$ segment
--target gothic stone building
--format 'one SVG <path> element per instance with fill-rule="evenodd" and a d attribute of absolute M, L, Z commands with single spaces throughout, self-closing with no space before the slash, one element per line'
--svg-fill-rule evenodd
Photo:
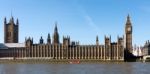
<path fill-rule="evenodd" d="M 150 41 L 148 41 L 150 40 L 146 41 L 144 46 L 143 49 L 143 55 L 145 56 L 150 55 Z"/>
<path fill-rule="evenodd" d="M 18 27 L 19 23 L 18 18 L 15 25 L 14 20 L 14 19 L 12 16 L 8 24 L 7 21 L 7 20 L 5 17 L 4 22 L 4 43 L 18 43 L 18 30 L 19 32 Z"/>
<path fill-rule="evenodd" d="M 47 43 L 44 43 L 44 41 L 42 37 L 40 39 L 38 44 L 36 44 L 33 42 L 33 38 L 29 38 L 31 37 L 25 39 L 25 43 L 18 43 L 18 23 L 19 25 L 18 19 L 15 26 L 13 17 L 11 18 L 9 23 L 8 24 L 5 17 L 4 24 L 4 44 L 0 44 L 0 57 L 3 58 L 7 57 L 24 58 L 41 58 L 60 59 L 76 59 L 99 60 L 118 60 L 123 61 L 124 59 L 124 50 L 131 50 L 132 48 L 132 26 L 130 21 L 130 17 L 128 15 L 125 29 L 125 37 L 127 38 L 122 37 L 118 37 L 116 42 L 111 42 L 111 36 L 109 37 L 105 36 L 105 41 L 104 45 L 99 44 L 98 36 L 96 37 L 96 41 L 95 45 L 80 45 L 79 42 L 71 41 L 69 36 L 65 37 L 63 37 L 63 41 L 62 44 L 59 40 L 59 35 L 57 25 L 57 23 L 55 24 L 54 33 L 51 41 L 51 37 L 50 34 L 48 34 L 47 39 Z M 124 42 L 125 44 L 126 47 L 124 47 Z"/>

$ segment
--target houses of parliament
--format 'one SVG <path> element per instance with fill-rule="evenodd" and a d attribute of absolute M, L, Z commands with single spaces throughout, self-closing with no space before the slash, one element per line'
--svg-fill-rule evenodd
<path fill-rule="evenodd" d="M 58 60 L 65 59 L 78 59 L 85 60 L 83 59 L 90 60 L 102 60 L 106 61 L 109 60 L 113 60 L 124 61 L 124 60 L 126 56 L 125 51 L 126 49 L 129 53 L 132 49 L 132 25 L 129 14 L 127 17 L 127 19 L 125 25 L 125 35 L 122 37 L 117 37 L 117 41 L 115 42 L 111 42 L 111 36 L 107 37 L 108 36 L 105 36 L 104 45 L 99 44 L 99 41 L 98 36 L 96 36 L 95 43 L 94 45 L 80 45 L 79 42 L 77 42 L 71 41 L 70 37 L 68 36 L 64 36 L 62 42 L 62 44 L 59 39 L 60 38 L 57 26 L 57 23 L 55 23 L 54 31 L 52 37 L 51 37 L 49 33 L 47 36 L 47 43 L 44 43 L 44 39 L 41 37 L 38 44 L 36 44 L 33 42 L 33 38 L 27 37 L 29 38 L 25 38 L 25 42 L 23 43 L 18 43 L 19 39 L 19 21 L 17 18 L 16 22 L 12 16 L 9 21 L 9 23 L 5 17 L 4 20 L 4 43 L 0 43 L 0 58 L 13 57 L 22 59 L 25 58 L 41 58 L 58 59 Z"/>

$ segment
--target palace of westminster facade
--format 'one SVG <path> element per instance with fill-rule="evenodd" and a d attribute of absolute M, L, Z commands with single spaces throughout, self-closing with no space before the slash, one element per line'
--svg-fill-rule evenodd
<path fill-rule="evenodd" d="M 96 41 L 95 45 L 80 45 L 79 42 L 75 42 L 70 40 L 70 37 L 63 37 L 63 41 L 61 44 L 59 40 L 59 35 L 57 27 L 57 24 L 55 24 L 55 26 L 53 36 L 51 40 L 50 34 L 48 34 L 47 41 L 47 43 L 42 42 L 44 41 L 42 37 L 41 36 L 39 43 L 34 45 L 33 38 L 29 38 L 31 37 L 25 39 L 25 43 L 18 43 L 19 37 L 19 23 L 18 18 L 15 24 L 13 16 L 8 23 L 6 17 L 4 20 L 4 43 L 1 43 L 0 46 L 0 58 L 8 57 L 23 58 L 42 58 L 61 59 L 76 59 L 99 60 L 118 60 L 123 61 L 124 59 L 125 53 L 124 55 L 125 50 L 132 50 L 132 26 L 129 15 L 128 14 L 127 19 L 125 26 L 125 37 L 118 37 L 117 41 L 115 42 L 111 42 L 111 36 L 109 37 L 105 37 L 104 45 L 100 45 L 99 42 L 98 36 L 96 37 Z"/>

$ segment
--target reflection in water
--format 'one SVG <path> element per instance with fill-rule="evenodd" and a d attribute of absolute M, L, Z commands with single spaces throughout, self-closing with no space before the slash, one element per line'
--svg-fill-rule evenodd
<path fill-rule="evenodd" d="M 0 74 L 149 74 L 150 72 L 150 64 L 148 63 L 132 62 L 134 63 L 108 63 L 92 64 L 0 64 Z"/>

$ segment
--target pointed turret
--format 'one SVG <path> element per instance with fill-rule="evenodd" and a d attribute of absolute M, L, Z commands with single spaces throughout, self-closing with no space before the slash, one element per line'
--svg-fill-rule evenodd
<path fill-rule="evenodd" d="M 19 25 L 19 21 L 17 17 L 16 24 L 17 25 Z"/>
<path fill-rule="evenodd" d="M 32 41 L 33 44 L 33 36 L 31 41 Z"/>
<path fill-rule="evenodd" d="M 97 35 L 96 38 L 96 45 L 99 45 L 99 40 Z"/>
<path fill-rule="evenodd" d="M 58 31 L 57 26 L 57 22 L 55 22 L 54 34 L 55 33 L 59 32 Z"/>
<path fill-rule="evenodd" d="M 7 20 L 5 16 L 4 21 L 5 26 L 7 24 Z"/>
<path fill-rule="evenodd" d="M 43 40 L 44 41 L 42 37 L 42 35 L 40 39 L 40 44 L 43 44 Z"/>
<path fill-rule="evenodd" d="M 47 44 L 51 44 L 51 40 L 50 35 L 48 32 L 47 43 Z"/>

